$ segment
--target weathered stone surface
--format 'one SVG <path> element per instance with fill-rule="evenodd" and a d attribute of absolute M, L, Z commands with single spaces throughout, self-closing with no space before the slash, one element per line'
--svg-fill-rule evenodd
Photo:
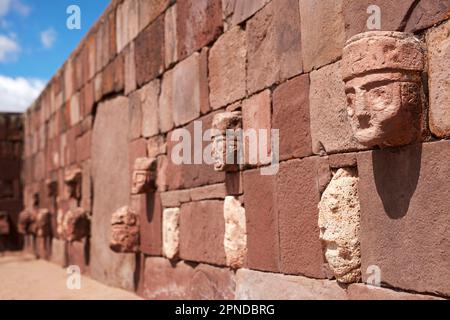
<path fill-rule="evenodd" d="M 24 235 L 29 234 L 34 234 L 36 230 L 36 226 L 35 224 L 36 218 L 35 213 L 34 215 L 32 211 L 26 210 L 24 210 L 19 213 L 17 226 L 18 230 L 19 233 Z"/>
<path fill-rule="evenodd" d="M 135 52 L 135 43 L 133 42 L 125 49 L 124 54 L 124 78 L 125 82 L 124 87 L 124 94 L 127 95 L 133 91 L 136 90 L 136 75 Z"/>
<path fill-rule="evenodd" d="M 259 170 L 244 171 L 245 207 L 246 212 L 247 244 L 248 250 L 247 267 L 253 269 L 266 271 L 279 272 L 279 260 L 280 258 L 278 216 L 278 209 L 276 199 L 276 176 L 262 176 Z"/>
<path fill-rule="evenodd" d="M 317 224 L 318 214 L 317 206 L 320 198 L 317 182 L 318 158 L 310 158 L 300 160 L 294 160 L 282 163 L 278 174 L 276 191 L 279 229 L 280 257 L 280 271 L 289 274 L 299 274 L 316 278 L 323 278 L 323 273 L 321 269 L 323 262 L 323 258 L 322 247 L 319 238 L 319 229 Z"/>
<path fill-rule="evenodd" d="M 163 71 L 164 65 L 164 17 L 161 16 L 153 22 L 138 35 L 135 41 L 135 60 L 137 68 L 136 69 L 136 80 L 139 87 L 155 78 Z"/>
<path fill-rule="evenodd" d="M 319 70 L 311 72 L 310 77 L 311 81 L 310 88 L 310 112 L 311 132 L 313 151 L 315 154 L 330 153 L 355 150 L 364 148 L 354 140 L 350 124 L 347 115 L 347 105 L 344 84 L 342 80 L 341 63 L 338 62 L 331 65 L 324 67 Z"/>
<path fill-rule="evenodd" d="M 225 229 L 225 225 L 223 215 L 223 201 L 211 200 L 206 201 L 192 202 L 181 205 L 180 222 L 180 258 L 185 260 L 210 263 L 217 265 L 226 265 L 226 260 L 224 246 L 223 242 Z"/>
<path fill-rule="evenodd" d="M 133 277 L 135 266 L 135 259 L 133 255 L 120 255 L 108 250 L 109 244 L 109 237 L 111 230 L 110 221 L 112 213 L 119 208 L 129 203 L 130 178 L 128 147 L 128 136 L 123 132 L 128 132 L 128 121 L 127 98 L 119 97 L 99 104 L 93 130 L 92 145 L 92 167 L 94 194 L 92 224 L 92 231 L 90 257 L 90 270 L 92 277 L 105 283 L 129 289 L 133 289 Z"/>
<path fill-rule="evenodd" d="M 297 276 L 290 276 L 272 273 L 267 273 L 243 269 L 239 269 L 236 274 L 236 299 L 241 300 L 318 300 L 322 299 L 337 300 L 346 300 L 346 293 L 335 281 L 323 280 L 318 280 Z"/>
<path fill-rule="evenodd" d="M 246 33 L 240 27 L 236 26 L 224 34 L 218 39 L 210 50 L 209 59 L 209 75 L 210 101 L 212 109 L 216 109 L 229 104 L 245 96 L 246 92 Z"/>
<path fill-rule="evenodd" d="M 244 143 L 244 163 L 253 165 L 262 164 L 270 163 L 270 157 L 269 157 L 271 149 L 270 137 L 271 123 L 271 95 L 270 90 L 266 90 L 245 100 L 242 105 L 242 117 L 244 133 L 249 135 L 243 137 Z M 261 131 L 265 131 L 267 139 L 266 143 L 260 142 L 260 138 L 265 136 L 260 136 Z M 253 138 L 248 129 L 254 129 L 254 133 L 256 134 L 256 139 Z M 266 146 L 265 150 L 259 148 L 260 143 Z"/>
<path fill-rule="evenodd" d="M 191 299 L 198 300 L 227 300 L 235 298 L 235 280 L 234 273 L 228 269 L 213 266 L 205 264 L 199 264 L 195 269 L 190 284 L 190 293 Z"/>
<path fill-rule="evenodd" d="M 126 0 L 120 4 L 117 8 L 116 15 L 116 29 L 117 49 L 120 53 L 127 45 L 127 44 L 137 36 L 139 31 L 139 20 L 138 20 L 140 12 L 138 0 Z"/>
<path fill-rule="evenodd" d="M 353 300 L 436 300 L 441 299 L 433 296 L 414 294 L 398 291 L 394 291 L 389 289 L 383 288 L 368 287 L 367 285 L 363 284 L 351 284 L 347 289 L 348 299 Z"/>
<path fill-rule="evenodd" d="M 81 115 L 79 99 L 79 93 L 75 94 L 74 94 L 70 100 L 70 125 L 73 126 L 77 124 L 81 119 Z"/>
<path fill-rule="evenodd" d="M 164 23 L 165 23 L 164 35 L 165 39 L 165 64 L 166 68 L 178 60 L 177 25 L 177 13 L 176 4 L 166 10 Z"/>
<path fill-rule="evenodd" d="M 166 208 L 175 207 L 179 207 L 182 203 L 189 202 L 190 200 L 190 190 L 175 190 L 177 191 L 172 191 L 162 192 L 161 195 L 162 206 Z"/>
<path fill-rule="evenodd" d="M 311 0 L 309 1 L 300 1 L 301 33 L 302 37 L 301 41 L 302 45 L 303 64 L 303 68 L 305 72 L 313 70 L 337 60 L 341 55 L 345 40 L 345 26 L 342 0 L 332 1 Z M 322 18 L 317 19 L 318 15 Z"/>
<path fill-rule="evenodd" d="M 273 0 L 248 21 L 246 29 L 247 37 L 247 93 L 253 93 L 280 81 L 291 77 L 302 72 L 302 67 L 300 29 L 300 17 L 298 13 L 298 0 Z"/>
<path fill-rule="evenodd" d="M 35 228 L 36 226 L 36 236 L 39 237 L 47 237 L 51 236 L 51 214 L 49 210 L 47 209 L 38 209 L 36 213 Z"/>
<path fill-rule="evenodd" d="M 430 111 L 429 109 L 430 127 L 432 133 L 439 137 L 450 136 L 450 83 L 448 75 L 448 71 L 450 68 L 450 20 L 442 25 L 430 31 L 427 35 L 428 58 L 429 68 L 428 70 L 429 78 Z"/>
<path fill-rule="evenodd" d="M 143 194 L 155 190 L 156 173 L 157 165 L 157 158 L 152 158 L 141 157 L 135 159 L 132 177 L 132 181 L 131 194 Z"/>
<path fill-rule="evenodd" d="M 212 158 L 214 161 L 214 169 L 217 171 L 236 171 L 239 167 L 240 156 L 239 151 L 242 151 L 242 143 L 239 137 L 241 133 L 242 125 L 242 115 L 240 111 L 235 111 L 231 112 L 224 112 L 215 114 L 212 123 L 212 131 L 213 129 L 212 138 L 213 142 L 212 147 Z"/>
<path fill-rule="evenodd" d="M 117 210 L 112 214 L 111 223 L 111 236 L 110 247 L 114 252 L 123 253 L 133 253 L 138 252 L 140 243 L 139 238 L 139 216 L 132 208 L 125 206 Z"/>
<path fill-rule="evenodd" d="M 420 0 L 419 2 L 412 12 L 410 17 L 406 25 L 405 32 L 415 32 L 424 29 L 440 22 L 450 17 L 450 0 Z"/>
<path fill-rule="evenodd" d="M 133 206 L 140 216 L 140 225 L 141 223 L 140 234 L 141 242 L 140 251 L 147 255 L 158 256 L 162 256 L 162 208 L 160 194 L 157 192 L 145 194 L 137 195 L 131 197 L 131 205 Z"/>
<path fill-rule="evenodd" d="M 139 0 L 139 30 L 142 31 L 146 26 L 157 18 L 167 7 L 172 0 L 154 0 L 150 1 L 146 0 Z"/>
<path fill-rule="evenodd" d="M 158 135 L 147 140 L 147 155 L 150 157 L 156 158 L 158 156 L 166 154 L 167 145 L 164 136 Z"/>
<path fill-rule="evenodd" d="M 292 158 L 301 158 L 312 154 L 310 127 L 309 96 L 309 79 L 308 75 L 302 75 L 286 82 L 279 86 L 273 93 L 273 116 L 272 129 L 280 129 L 279 136 L 279 146 L 280 160 L 284 160 Z"/>
<path fill-rule="evenodd" d="M 141 104 L 142 110 L 142 136 L 146 138 L 157 135 L 159 132 L 158 102 L 158 98 L 160 90 L 160 80 L 154 80 L 140 89 Z"/>
<path fill-rule="evenodd" d="M 194 188 L 189 190 L 190 198 L 191 201 L 196 201 L 212 199 L 225 199 L 226 195 L 227 195 L 227 191 L 226 187 L 224 183 L 220 183 L 222 184 L 216 184 Z"/>
<path fill-rule="evenodd" d="M 163 237 L 163 253 L 166 258 L 170 259 L 174 259 L 178 257 L 180 244 L 179 240 L 180 216 L 180 208 L 168 208 L 163 210 L 163 229 L 162 233 Z"/>
<path fill-rule="evenodd" d="M 324 247 L 326 259 L 338 282 L 345 283 L 353 283 L 358 282 L 361 278 L 361 254 L 359 234 L 360 234 L 360 207 L 358 195 L 358 178 L 355 168 L 344 168 L 337 171 L 322 195 L 321 200 L 318 207 L 319 211 L 318 225 L 320 229 L 320 238 Z"/>
<path fill-rule="evenodd" d="M 66 212 L 63 217 L 61 226 L 64 239 L 70 242 L 76 241 L 80 241 L 89 235 L 90 231 L 90 221 L 88 212 L 82 208 L 78 207 L 80 208 L 73 209 Z"/>
<path fill-rule="evenodd" d="M 247 243 L 246 220 L 245 210 L 240 202 L 234 196 L 226 196 L 224 203 L 224 212 L 225 228 L 224 245 L 227 265 L 235 269 L 242 267 L 245 263 L 247 251 Z"/>
<path fill-rule="evenodd" d="M 447 159 L 450 153 L 450 141 L 444 141 L 406 147 L 396 150 L 386 150 L 358 153 L 359 193 L 361 207 L 361 248 L 362 270 L 367 270 L 367 266 L 376 265 L 381 269 L 381 282 L 397 288 L 419 292 L 426 292 L 450 295 L 450 278 L 441 276 L 450 269 L 450 254 L 447 249 L 449 236 L 448 221 L 449 203 L 448 199 L 450 172 Z M 363 273 L 364 282 L 370 274 Z"/>
<path fill-rule="evenodd" d="M 343 0 L 343 8 L 345 23 L 346 38 L 348 39 L 356 34 L 368 31 L 372 31 L 367 27 L 372 25 L 372 17 L 375 17 L 373 11 L 368 8 L 374 5 L 379 7 L 381 16 L 380 15 L 381 28 L 378 30 L 389 31 L 401 31 L 405 27 L 407 15 L 415 0 L 404 0 L 395 2 L 388 0 Z"/>
<path fill-rule="evenodd" d="M 233 15 L 232 18 L 232 24 L 239 24 L 244 21 L 250 17 L 262 8 L 263 8 L 265 4 L 269 2 L 271 0 L 254 0 L 250 1 L 246 0 L 236 0 L 235 2 Z"/>
<path fill-rule="evenodd" d="M 176 65 L 173 72 L 172 83 L 172 93 L 173 119 L 176 126 L 184 125 L 200 116 L 200 111 L 205 109 L 208 105 L 207 96 L 208 88 L 206 68 L 202 67 L 202 63 L 206 65 L 206 55 L 197 53 L 194 53 L 193 55 Z"/>
<path fill-rule="evenodd" d="M 159 97 L 159 110 L 158 114 L 159 120 L 159 126 L 162 133 L 165 133 L 173 129 L 174 125 L 173 116 L 173 86 L 174 88 L 173 79 L 173 70 L 168 70 L 170 71 L 165 72 L 161 83 L 161 93 Z"/>
<path fill-rule="evenodd" d="M 142 133 L 142 123 L 143 119 L 142 115 L 141 94 L 140 90 L 130 94 L 128 99 L 129 103 L 129 140 L 131 141 L 140 138 Z"/>
<path fill-rule="evenodd" d="M 195 51 L 205 46 L 219 36 L 222 30 L 222 9 L 220 0 L 182 0 L 177 2 L 177 18 L 178 56 L 181 60 Z"/>

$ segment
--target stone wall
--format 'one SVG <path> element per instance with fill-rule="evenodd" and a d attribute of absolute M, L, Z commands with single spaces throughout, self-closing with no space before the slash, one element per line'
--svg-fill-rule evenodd
<path fill-rule="evenodd" d="M 68 242 L 58 234 L 54 222 L 50 259 L 62 265 L 79 265 L 84 272 L 105 283 L 132 290 L 149 299 L 179 298 L 184 299 L 281 299 L 286 298 L 309 299 L 413 299 L 450 297 L 450 222 L 448 214 L 450 210 L 450 105 L 448 76 L 450 68 L 450 0 L 434 0 L 368 1 L 352 0 L 114 0 L 25 115 L 24 182 L 24 206 L 32 210 L 34 195 L 39 194 L 40 207 L 49 209 L 54 216 L 77 205 L 90 212 L 91 236 L 82 240 Z M 419 140 L 407 146 L 388 148 L 366 147 L 354 139 L 348 117 L 342 58 L 344 45 L 351 36 L 367 30 L 367 7 L 372 4 L 381 7 L 381 29 L 414 33 L 426 49 L 426 66 L 422 77 L 424 86 L 423 129 Z M 214 116 L 225 111 L 241 111 L 244 129 L 279 129 L 279 172 L 275 175 L 262 175 L 259 167 L 268 167 L 266 162 L 240 166 L 237 171 L 215 171 L 212 164 L 175 164 L 171 156 L 176 144 L 172 139 L 182 127 L 194 133 L 196 121 L 200 121 L 204 129 L 211 128 Z M 371 282 L 373 266 L 380 270 L 381 289 L 371 289 L 360 283 L 337 283 L 337 269 L 330 268 L 334 243 L 326 242 L 323 227 L 319 227 L 319 204 L 328 185 L 357 197 L 355 254 L 360 269 L 352 279 Z M 140 247 L 137 253 L 115 253 L 109 248 L 110 222 L 113 211 L 128 205 L 140 216 Z M 139 157 L 157 158 L 156 190 L 131 195 L 133 165 Z M 65 177 L 73 169 L 81 170 L 81 194 L 74 205 Z M 330 184 L 341 168 L 347 168 L 358 184 Z M 50 182 L 57 184 L 57 193 L 48 193 Z"/>
<path fill-rule="evenodd" d="M 18 215 L 22 207 L 21 164 L 22 159 L 23 139 L 23 123 L 22 115 L 14 113 L 0 113 L 0 212 L 6 214 L 4 220 L 2 218 L 2 223 L 7 224 L 9 230 L 8 235 L 1 235 L 5 237 L 1 240 L 0 249 L 3 244 L 9 250 L 19 250 L 22 245 L 16 228 Z"/>

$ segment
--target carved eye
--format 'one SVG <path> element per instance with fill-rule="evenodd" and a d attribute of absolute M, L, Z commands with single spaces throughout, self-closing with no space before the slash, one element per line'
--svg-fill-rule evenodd
<path fill-rule="evenodd" d="M 348 116 L 352 117 L 354 115 L 354 111 L 355 99 L 356 97 L 354 93 L 348 93 L 346 94 L 347 98 L 347 110 Z"/>
<path fill-rule="evenodd" d="M 377 111 L 385 109 L 385 108 L 391 104 L 393 100 L 394 84 L 390 84 L 377 87 L 376 87 L 370 90 L 368 96 L 368 102 L 370 105 L 372 110 Z"/>

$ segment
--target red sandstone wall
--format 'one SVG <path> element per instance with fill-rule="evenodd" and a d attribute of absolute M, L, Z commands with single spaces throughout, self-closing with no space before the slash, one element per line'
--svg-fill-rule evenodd
<path fill-rule="evenodd" d="M 76 166 L 82 169 L 82 207 L 92 212 L 91 240 L 68 244 L 54 237 L 51 259 L 63 265 L 76 264 L 93 277 L 106 283 L 134 290 L 146 298 L 324 298 L 347 299 L 370 298 L 430 298 L 407 292 L 450 297 L 449 202 L 450 184 L 450 123 L 448 78 L 450 63 L 448 55 L 450 1 L 422 0 L 411 10 L 414 1 L 352 0 L 319 1 L 313 0 L 127 0 L 113 2 L 26 114 L 24 164 L 25 206 L 31 207 L 32 194 L 40 193 L 41 206 L 65 210 L 70 207 L 63 179 L 65 171 Z M 370 150 L 354 142 L 345 113 L 346 101 L 340 61 L 345 40 L 366 29 L 368 4 L 378 4 L 383 12 L 382 29 L 413 32 L 423 40 L 428 50 L 427 118 L 429 130 L 419 145 L 385 150 Z M 274 176 L 262 176 L 257 168 L 249 168 L 237 173 L 215 172 L 211 165 L 174 165 L 169 157 L 174 144 L 169 139 L 177 127 L 193 131 L 193 120 L 201 120 L 204 128 L 209 128 L 214 114 L 226 110 L 242 110 L 244 128 L 280 128 L 280 172 Z M 317 204 L 333 170 L 343 167 L 358 167 L 361 210 L 361 254 L 363 279 L 367 280 L 366 268 L 371 265 L 379 265 L 384 289 L 370 290 L 360 283 L 343 288 L 328 278 L 319 237 Z M 245 207 L 248 251 L 244 268 L 233 270 L 227 267 L 223 244 L 223 201 L 226 195 L 236 195 Z M 117 255 L 109 249 L 109 221 L 113 211 L 130 203 L 141 216 L 141 254 Z M 157 193 L 130 197 L 131 169 L 135 159 L 142 156 L 156 157 L 158 161 Z M 180 260 L 174 264 L 162 256 L 162 209 L 177 206 L 181 209 Z M 58 197 L 50 200 L 45 190 L 48 179 L 58 182 Z M 447 59 L 436 53 L 446 49 Z"/>
<path fill-rule="evenodd" d="M 9 113 L 0 113 L 0 211 L 4 211 L 8 214 L 10 229 L 6 245 L 7 249 L 13 250 L 17 250 L 21 248 L 21 242 L 16 227 L 18 215 L 22 207 L 21 176 L 21 167 L 23 144 L 23 120 L 21 114 Z"/>

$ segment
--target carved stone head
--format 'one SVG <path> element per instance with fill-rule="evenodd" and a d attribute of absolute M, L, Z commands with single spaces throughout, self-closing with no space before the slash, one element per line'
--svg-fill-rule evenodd
<path fill-rule="evenodd" d="M 87 211 L 79 207 L 75 209 L 67 211 L 63 217 L 62 222 L 62 228 L 65 239 L 70 242 L 77 241 L 81 240 L 89 235 L 90 228 L 90 224 L 89 215 Z"/>
<path fill-rule="evenodd" d="M 82 176 L 82 172 L 80 168 L 73 168 L 66 170 L 64 178 L 65 184 L 67 185 L 68 189 L 68 197 L 73 199 L 80 200 L 81 198 L 81 190 Z"/>
<path fill-rule="evenodd" d="M 26 210 L 24 210 L 19 213 L 18 220 L 18 232 L 23 235 L 28 234 L 35 234 L 36 230 L 36 216 L 33 212 Z"/>
<path fill-rule="evenodd" d="M 9 218 L 8 213 L 5 211 L 0 211 L 0 235 L 7 235 L 10 233 L 10 229 Z"/>
<path fill-rule="evenodd" d="M 156 173 L 157 165 L 157 160 L 154 158 L 148 158 L 142 157 L 135 160 L 133 171 L 132 180 L 132 187 L 131 194 L 140 194 L 156 190 L 155 189 Z"/>
<path fill-rule="evenodd" d="M 413 36 L 399 32 L 372 31 L 356 35 L 348 40 L 343 52 L 343 75 L 346 91 L 348 116 L 355 138 L 363 145 L 371 147 L 376 146 L 385 147 L 407 145 L 419 139 L 422 129 L 421 74 L 424 68 L 424 53 L 420 41 Z"/>
<path fill-rule="evenodd" d="M 37 211 L 36 218 L 36 235 L 40 237 L 46 237 L 51 235 L 52 231 L 51 214 L 49 210 L 47 209 L 40 209 Z"/>
<path fill-rule="evenodd" d="M 238 168 L 237 154 L 239 145 L 238 144 L 238 139 L 239 129 L 242 129 L 242 119 L 241 112 L 237 111 L 231 112 L 224 112 L 216 114 L 213 119 L 212 126 L 213 134 L 212 138 L 213 142 L 212 147 L 212 154 L 214 162 L 214 167 L 215 171 L 236 171 Z"/>
<path fill-rule="evenodd" d="M 123 253 L 134 253 L 139 251 L 140 240 L 139 233 L 139 217 L 134 210 L 127 206 L 126 206 L 119 209 L 113 213 L 111 221 L 112 232 L 111 234 L 110 247 L 114 252 Z"/>
<path fill-rule="evenodd" d="M 356 173 L 356 169 L 347 168 L 338 170 L 325 190 L 321 198 L 319 205 L 319 214 L 318 225 L 320 229 L 320 237 L 324 250 L 326 260 L 337 281 L 343 283 L 349 283 L 358 282 L 361 277 L 361 273 L 360 242 L 359 238 L 360 226 L 360 207 L 357 188 L 358 178 Z"/>

